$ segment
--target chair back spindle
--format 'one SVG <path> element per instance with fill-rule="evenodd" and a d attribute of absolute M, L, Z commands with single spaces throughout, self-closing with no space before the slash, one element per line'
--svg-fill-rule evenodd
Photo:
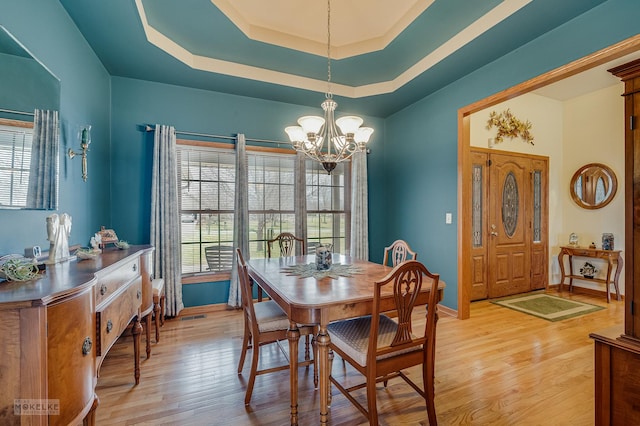
<path fill-rule="evenodd" d="M 267 241 L 267 257 L 269 258 L 273 257 L 273 244 L 277 242 L 279 250 L 279 257 L 285 257 L 294 256 L 298 254 L 295 250 L 297 244 L 300 249 L 300 255 L 306 255 L 306 246 L 303 239 L 295 236 L 294 234 L 287 232 L 282 232 L 274 238 Z"/>
<path fill-rule="evenodd" d="M 390 267 L 391 266 L 395 267 L 399 264 L 407 260 L 417 260 L 417 253 L 410 248 L 408 244 L 403 240 L 396 240 L 389 246 L 384 248 L 384 254 L 383 263 L 386 267 L 390 259 L 391 263 Z"/>

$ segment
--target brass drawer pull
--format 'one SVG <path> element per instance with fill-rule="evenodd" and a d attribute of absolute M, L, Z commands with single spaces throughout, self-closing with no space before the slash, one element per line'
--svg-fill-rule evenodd
<path fill-rule="evenodd" d="M 108 289 L 106 285 L 104 284 L 103 283 L 100 287 L 100 293 L 101 295 L 105 295 L 107 293 Z"/>
<path fill-rule="evenodd" d="M 82 352 L 83 356 L 84 356 L 88 355 L 91 351 L 92 345 L 92 341 L 90 337 L 86 337 L 84 340 L 82 347 Z"/>
<path fill-rule="evenodd" d="M 113 324 L 111 320 L 108 320 L 106 325 L 106 329 L 107 333 L 110 333 L 113 327 Z"/>
<path fill-rule="evenodd" d="M 138 300 L 139 299 L 141 298 L 141 294 L 142 294 L 141 290 L 138 290 L 136 294 Z"/>

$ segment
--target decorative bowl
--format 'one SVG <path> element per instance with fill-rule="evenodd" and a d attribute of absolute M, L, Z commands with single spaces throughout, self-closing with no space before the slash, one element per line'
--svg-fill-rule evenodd
<path fill-rule="evenodd" d="M 128 249 L 130 245 L 129 244 L 127 241 L 121 240 L 114 243 L 116 246 L 117 247 L 122 250 Z"/>
<path fill-rule="evenodd" d="M 98 257 L 99 252 L 96 252 L 91 249 L 85 248 L 80 248 L 76 251 L 75 255 L 80 259 L 94 259 Z"/>

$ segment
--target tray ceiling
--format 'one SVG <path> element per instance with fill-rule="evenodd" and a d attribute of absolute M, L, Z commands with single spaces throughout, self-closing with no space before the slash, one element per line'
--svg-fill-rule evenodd
<path fill-rule="evenodd" d="M 112 75 L 313 106 L 319 105 L 327 88 L 327 69 L 326 46 L 327 13 L 325 1 L 275 0 L 134 0 L 111 2 L 88 2 L 84 0 L 59 0 L 105 66 Z M 333 0 L 332 4 L 331 89 L 342 106 L 361 113 L 386 116 L 530 41 L 599 4 L 605 0 L 411 0 Z"/>

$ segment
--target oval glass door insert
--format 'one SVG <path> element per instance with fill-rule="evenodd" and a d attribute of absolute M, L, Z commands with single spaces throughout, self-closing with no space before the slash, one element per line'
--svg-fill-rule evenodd
<path fill-rule="evenodd" d="M 509 172 L 505 178 L 503 187 L 502 202 L 502 219 L 503 225 L 506 235 L 511 239 L 515 233 L 517 225 L 519 212 L 518 210 L 519 200 L 519 193 L 516 179 L 513 172 Z"/>

